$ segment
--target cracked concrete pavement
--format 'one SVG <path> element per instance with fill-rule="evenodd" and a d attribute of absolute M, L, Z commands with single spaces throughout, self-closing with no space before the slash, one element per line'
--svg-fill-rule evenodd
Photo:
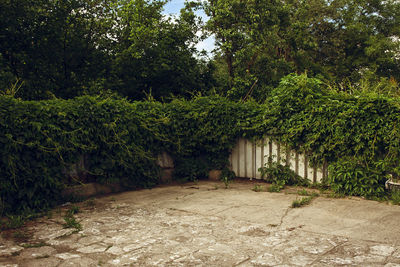
<path fill-rule="evenodd" d="M 107 196 L 76 204 L 81 209 L 75 216 L 82 226 L 82 230 L 77 232 L 72 228 L 63 228 L 63 216 L 68 206 L 53 210 L 51 218 L 41 218 L 29 223 L 25 228 L 5 233 L 0 238 L 0 266 L 206 266 L 384 266 L 389 267 L 400 266 L 400 207 L 359 198 L 336 199 L 321 197 L 314 199 L 310 205 L 294 209 L 290 207 L 293 200 L 301 198 L 298 194 L 290 194 L 298 189 L 292 188 L 283 193 L 253 192 L 254 182 L 238 182 L 231 184 L 229 189 L 224 189 L 222 182 L 202 181 L 196 184 L 162 186 L 154 189 L 128 192 Z"/>

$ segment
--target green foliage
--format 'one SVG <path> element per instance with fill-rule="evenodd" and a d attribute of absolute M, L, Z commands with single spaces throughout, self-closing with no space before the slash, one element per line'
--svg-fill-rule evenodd
<path fill-rule="evenodd" d="M 257 192 L 261 192 L 265 191 L 265 189 L 263 185 L 256 184 L 252 189 L 252 191 Z"/>
<path fill-rule="evenodd" d="M 187 158 L 181 159 L 176 162 L 177 163 L 177 167 L 175 168 L 174 175 L 178 180 L 183 181 L 195 181 L 199 179 L 208 177 L 208 171 L 211 170 L 210 166 L 205 158 L 200 157 L 197 157 L 193 158 Z"/>
<path fill-rule="evenodd" d="M 81 225 L 76 219 L 74 216 L 76 214 L 80 211 L 80 208 L 78 206 L 72 205 L 66 212 L 64 218 L 65 223 L 63 224 L 64 228 L 75 228 L 77 232 L 82 230 L 82 226 Z"/>
<path fill-rule="evenodd" d="M 221 174 L 221 179 L 223 182 L 225 186 L 225 189 L 228 189 L 230 184 L 236 176 L 234 172 L 230 170 L 226 167 L 222 169 Z"/>
<path fill-rule="evenodd" d="M 307 205 L 309 205 L 311 202 L 316 196 L 317 195 L 314 195 L 310 196 L 304 197 L 299 200 L 297 199 L 293 201 L 291 207 L 293 208 L 297 208 Z"/>
<path fill-rule="evenodd" d="M 72 205 L 74 206 L 72 206 L 67 210 L 66 214 L 69 216 L 71 216 L 75 214 L 79 213 L 80 209 L 78 206 Z"/>
<path fill-rule="evenodd" d="M 87 158 L 85 173 L 88 179 L 100 182 L 105 182 L 119 181 L 127 186 L 146 187 L 156 184 L 158 180 L 157 176 L 158 170 L 155 164 L 153 154 L 148 148 L 158 140 L 156 136 L 150 133 L 165 123 L 163 119 L 152 117 L 151 110 L 144 110 L 142 106 L 130 103 L 124 100 L 104 99 L 93 97 L 83 97 L 68 101 L 58 100 L 39 102 L 26 102 L 3 96 L 0 100 L 1 111 L 0 128 L 1 165 L 0 194 L 1 203 L 0 212 L 21 212 L 39 209 L 45 209 L 58 203 L 60 192 L 65 185 L 76 183 L 72 178 L 66 179 L 68 172 L 84 154 Z M 144 143 L 149 145 L 144 147 Z"/>
<path fill-rule="evenodd" d="M 258 139 L 267 136 L 300 152 L 310 155 L 311 164 L 321 164 L 325 162 L 331 164 L 331 184 L 337 192 L 371 197 L 383 194 L 383 184 L 388 173 L 396 173 L 400 164 L 400 103 L 397 99 L 369 93 L 353 95 L 328 90 L 319 79 L 293 74 L 284 78 L 278 87 L 272 90 L 267 102 L 262 105 L 252 101 L 242 103 L 230 101 L 222 97 L 196 97 L 189 101 L 176 98 L 168 104 L 153 101 L 133 102 L 112 95 L 80 97 L 68 100 L 24 101 L 7 96 L 0 96 L 0 214 L 22 213 L 34 210 L 44 210 L 60 202 L 60 192 L 66 186 L 91 181 L 106 183 L 116 182 L 132 188 L 144 188 L 153 186 L 158 183 L 160 170 L 156 163 L 157 155 L 165 150 L 174 158 L 176 178 L 191 181 L 207 176 L 210 169 L 225 169 L 228 165 L 228 158 L 239 137 Z M 279 190 L 285 185 L 305 185 L 309 183 L 298 176 L 286 166 L 270 161 L 261 170 L 264 178 Z M 71 172 L 82 159 L 84 163 L 76 178 Z M 228 173 L 223 176 L 230 177 L 234 174 Z"/>
<path fill-rule="evenodd" d="M 292 170 L 291 170 L 289 166 L 278 164 L 280 163 L 270 161 L 270 162 L 265 164 L 265 167 L 260 168 L 259 171 L 261 172 L 262 178 L 266 181 L 283 187 L 285 185 L 297 185 L 301 186 L 310 184 L 308 180 L 302 178 L 298 175 Z"/>
<path fill-rule="evenodd" d="M 378 80 L 382 78 L 400 80 L 399 40 L 395 37 L 399 36 L 400 6 L 399 1 L 353 1 L 349 0 L 333 1 L 292 1 L 208 0 L 203 3 L 205 12 L 210 18 L 206 26 L 207 30 L 215 35 L 217 52 L 215 60 L 217 78 L 220 82 L 219 91 L 234 100 L 245 99 L 250 97 L 262 101 L 268 97 L 271 89 L 277 86 L 281 78 L 292 72 L 301 73 L 306 72 L 314 76 L 319 75 L 325 80 L 341 83 L 347 80 L 357 83 L 368 73 Z"/>
<path fill-rule="evenodd" d="M 309 196 L 310 194 L 307 190 L 303 189 L 301 191 L 300 189 L 297 193 L 298 195 L 305 196 Z"/>
<path fill-rule="evenodd" d="M 47 99 L 58 97 L 67 99 L 86 94 L 96 94 L 104 90 L 110 89 L 132 99 L 143 99 L 146 93 L 151 92 L 156 99 L 168 97 L 172 94 L 186 96 L 196 91 L 201 91 L 212 86 L 213 82 L 210 65 L 199 57 L 195 45 L 201 39 L 197 35 L 201 22 L 190 5 L 174 20 L 163 15 L 162 10 L 167 1 L 163 0 L 75 0 L 55 1 L 39 0 L 35 1 L 15 0 L 1 0 L 0 28 L 0 92 L 10 87 L 19 79 L 24 82 L 19 91 L 14 90 L 15 95 L 24 99 Z"/>
<path fill-rule="evenodd" d="M 396 190 L 392 192 L 390 196 L 390 198 L 391 202 L 395 205 L 400 205 L 400 191 L 398 190 Z"/>
<path fill-rule="evenodd" d="M 330 184 L 335 193 L 350 195 L 367 197 L 367 198 L 383 196 L 385 189 L 385 183 L 388 177 L 385 173 L 385 171 L 381 164 L 376 164 L 372 166 L 369 166 L 357 159 L 353 159 L 345 158 L 346 159 L 341 159 L 330 166 Z"/>
<path fill-rule="evenodd" d="M 76 219 L 73 215 L 67 214 L 64 217 L 65 224 L 64 222 L 63 227 L 66 228 L 75 228 L 77 232 L 81 231 L 82 230 L 82 226 Z"/>
<path fill-rule="evenodd" d="M 0 229 L 16 229 L 21 227 L 25 224 L 26 220 L 25 216 L 21 215 L 10 215 L 0 221 Z"/>
<path fill-rule="evenodd" d="M 44 210 L 61 202 L 60 193 L 65 186 L 91 181 L 106 183 L 116 182 L 132 188 L 144 188 L 153 186 L 158 183 L 159 168 L 156 164 L 156 156 L 163 151 L 169 152 L 174 158 L 177 179 L 194 180 L 208 176 L 209 169 L 224 169 L 227 165 L 229 152 L 235 144 L 236 140 L 251 123 L 251 118 L 258 118 L 261 108 L 252 103 L 246 104 L 234 103 L 219 97 L 198 97 L 191 101 L 175 100 L 168 104 L 150 101 L 144 102 L 132 102 L 112 96 L 97 97 L 87 96 L 68 100 L 24 101 L 3 95 L 0 99 L 0 213 L 22 213 L 34 210 Z M 84 165 L 77 177 L 71 174 L 71 169 L 76 169 L 77 163 L 83 159 Z"/>
<path fill-rule="evenodd" d="M 274 183 L 269 186 L 267 191 L 270 192 L 274 192 L 278 193 L 279 192 L 283 189 L 284 189 L 285 186 L 284 181 L 279 181 L 276 183 Z"/>
<path fill-rule="evenodd" d="M 276 86 L 281 78 L 292 71 L 289 66 L 290 64 L 281 59 L 281 55 L 275 51 L 281 42 L 281 29 L 285 27 L 289 15 L 286 8 L 278 1 L 250 1 L 228 0 L 218 0 L 216 1 L 204 1 L 204 7 L 205 13 L 211 18 L 207 21 L 206 29 L 215 36 L 218 52 L 216 59 L 217 63 L 223 62 L 223 64 L 217 64 L 217 71 L 219 75 L 225 95 L 231 99 L 238 100 L 248 98 L 253 95 L 256 99 L 265 99 L 265 88 L 271 85 Z"/>

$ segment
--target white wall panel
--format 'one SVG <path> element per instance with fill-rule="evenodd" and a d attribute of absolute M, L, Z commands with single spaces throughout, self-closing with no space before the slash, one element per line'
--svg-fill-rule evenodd
<path fill-rule="evenodd" d="M 317 168 L 310 167 L 308 160 L 304 153 L 298 153 L 295 151 L 288 151 L 286 145 L 274 142 L 267 138 L 263 140 L 255 142 L 255 143 L 242 138 L 238 140 L 237 144 L 230 154 L 230 162 L 231 168 L 238 177 L 261 179 L 261 175 L 258 169 L 268 163 L 269 156 L 272 156 L 272 160 L 277 163 L 278 159 L 282 165 L 287 165 L 300 176 L 308 179 L 311 181 L 321 182 L 326 175 L 326 171 L 327 167 L 326 164 Z"/>

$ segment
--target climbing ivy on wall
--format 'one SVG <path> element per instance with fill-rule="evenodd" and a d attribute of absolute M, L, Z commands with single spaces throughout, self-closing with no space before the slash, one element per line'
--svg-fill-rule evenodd
<path fill-rule="evenodd" d="M 63 187 L 80 182 L 65 176 L 66 172 L 85 154 L 88 180 L 106 183 L 114 181 L 133 188 L 154 186 L 159 180 L 159 169 L 156 164 L 156 156 L 163 151 L 169 152 L 175 160 L 176 174 L 181 179 L 191 180 L 206 175 L 209 169 L 226 167 L 230 151 L 239 137 L 257 139 L 266 136 L 287 144 L 293 149 L 313 152 L 311 160 L 315 165 L 327 160 L 333 166 L 331 172 L 333 188 L 343 192 L 358 195 L 373 195 L 375 191 L 381 193 L 385 179 L 376 178 L 392 173 L 399 173 L 400 129 L 400 108 L 398 100 L 371 94 L 357 96 L 328 91 L 320 81 L 303 75 L 289 75 L 272 91 L 271 96 L 264 104 L 233 102 L 218 96 L 198 97 L 190 101 L 176 99 L 168 104 L 152 101 L 133 102 L 111 97 L 84 96 L 69 100 L 25 101 L 5 96 L 0 96 L 0 214 L 48 208 L 60 201 L 59 194 Z M 343 179 L 345 170 L 353 171 L 360 169 L 368 170 L 363 177 L 358 175 L 352 186 L 346 186 L 350 178 Z M 377 181 L 370 183 L 375 190 L 363 189 L 353 185 L 372 177 Z M 346 162 L 358 162 L 355 167 Z"/>

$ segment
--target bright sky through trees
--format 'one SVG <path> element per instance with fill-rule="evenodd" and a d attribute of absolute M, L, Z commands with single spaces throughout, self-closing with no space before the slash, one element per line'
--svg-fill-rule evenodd
<path fill-rule="evenodd" d="M 164 12 L 162 13 L 169 15 L 178 15 L 180 11 L 184 6 L 184 4 L 185 0 L 171 0 L 171 1 L 167 3 L 164 7 Z M 211 55 L 211 51 L 215 48 L 215 39 L 212 37 L 210 37 L 205 40 L 201 42 L 197 45 L 198 50 L 203 50 L 203 49 L 207 51 L 209 55 Z M 208 17 L 205 15 L 203 11 L 200 11 L 196 14 L 202 17 L 203 21 L 207 21 Z"/>

